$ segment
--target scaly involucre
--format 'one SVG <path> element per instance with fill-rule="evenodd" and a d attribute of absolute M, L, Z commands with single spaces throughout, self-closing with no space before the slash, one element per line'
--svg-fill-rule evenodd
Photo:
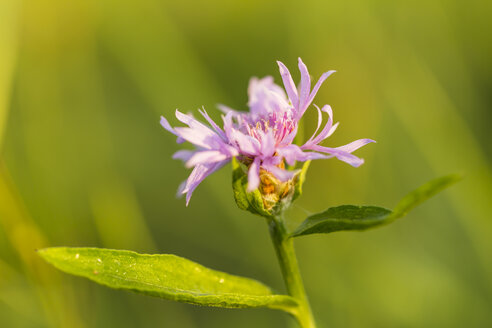
<path fill-rule="evenodd" d="M 200 183 L 208 176 L 236 157 L 248 166 L 248 191 L 254 191 L 260 184 L 260 168 L 269 171 L 282 182 L 293 178 L 297 171 L 284 169 L 284 161 L 291 166 L 297 161 L 302 162 L 315 159 L 325 159 L 334 157 L 355 167 L 361 166 L 364 160 L 352 154 L 358 148 L 375 141 L 370 139 L 360 139 L 343 146 L 332 148 L 319 145 L 336 130 L 338 123 L 333 124 L 333 113 L 329 104 L 320 108 L 314 105 L 318 113 L 318 123 L 315 132 L 303 145 L 292 144 L 297 132 L 300 119 L 311 104 L 322 83 L 335 71 L 324 72 L 311 91 L 310 76 L 306 66 L 299 57 L 298 66 L 302 77 L 297 89 L 288 68 L 278 60 L 278 64 L 284 89 L 274 83 L 271 75 L 261 79 L 251 78 L 248 89 L 248 102 L 249 112 L 239 112 L 222 105 L 218 107 L 224 112 L 222 128 L 212 120 L 204 109 L 199 111 L 209 125 L 205 125 L 193 117 L 176 110 L 176 118 L 187 126 L 173 128 L 165 118 L 161 116 L 161 125 L 167 130 L 177 136 L 177 143 L 190 142 L 195 146 L 195 150 L 180 150 L 174 154 L 172 158 L 184 160 L 186 167 L 194 169 L 188 179 L 181 184 L 178 191 L 179 194 L 186 194 L 186 204 L 188 205 L 193 192 Z M 329 117 L 323 128 L 319 131 L 323 121 L 323 112 Z"/>

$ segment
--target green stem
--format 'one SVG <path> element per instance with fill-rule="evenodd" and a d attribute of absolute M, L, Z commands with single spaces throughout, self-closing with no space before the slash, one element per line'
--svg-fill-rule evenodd
<path fill-rule="evenodd" d="M 269 228 L 271 237 L 279 262 L 284 280 L 288 293 L 298 301 L 299 305 L 298 311 L 294 315 L 302 328 L 315 328 L 316 326 L 306 294 L 302 280 L 293 244 L 292 238 L 289 237 L 281 217 L 275 217 L 269 221 Z"/>

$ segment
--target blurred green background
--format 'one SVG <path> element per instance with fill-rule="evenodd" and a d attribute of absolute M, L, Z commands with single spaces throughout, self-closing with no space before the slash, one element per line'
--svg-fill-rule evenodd
<path fill-rule="evenodd" d="M 379 141 L 356 152 L 367 161 L 358 170 L 336 160 L 318 161 L 311 165 L 303 196 L 288 217 L 298 223 L 309 213 L 340 204 L 375 204 L 392 208 L 401 196 L 431 178 L 454 172 L 465 173 L 465 180 L 412 212 L 408 217 L 380 230 L 305 237 L 295 241 L 305 282 L 319 327 L 492 327 L 492 152 L 490 126 L 492 118 L 492 2 L 480 0 L 396 1 L 256 1 L 211 1 L 0 0 L 0 319 L 4 327 L 285 327 L 291 322 L 285 313 L 267 310 L 235 310 L 202 308 L 104 288 L 83 279 L 62 274 L 40 260 L 33 250 L 47 246 L 91 246 L 128 249 L 148 253 L 174 253 L 219 270 L 255 278 L 285 292 L 264 220 L 240 211 L 233 201 L 229 166 L 207 179 L 196 191 L 188 208 L 174 195 L 179 184 L 190 173 L 170 157 L 179 147 L 172 136 L 158 125 L 162 113 L 174 124 L 173 110 L 193 111 L 203 105 L 217 119 L 216 103 L 223 103 L 244 110 L 249 77 L 271 75 L 280 82 L 275 60 L 282 59 L 298 79 L 296 57 L 302 57 L 314 78 L 330 68 L 338 70 L 319 91 L 316 104 L 331 104 L 340 127 L 325 145 L 337 146 L 365 136 Z M 306 116 L 306 132 L 315 128 L 315 115 Z"/>

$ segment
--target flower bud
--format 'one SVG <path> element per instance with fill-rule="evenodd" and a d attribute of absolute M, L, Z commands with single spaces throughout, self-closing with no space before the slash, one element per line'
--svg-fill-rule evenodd
<path fill-rule="evenodd" d="M 247 192 L 248 179 L 247 174 L 248 170 L 247 165 L 234 159 L 232 162 L 233 166 L 233 188 L 235 200 L 239 208 L 246 210 L 258 215 L 269 218 L 276 216 L 289 207 L 292 202 L 302 193 L 302 185 L 309 162 L 306 162 L 302 169 L 290 180 L 283 182 L 276 178 L 274 174 L 260 167 L 260 184 L 258 188 L 251 192 Z"/>

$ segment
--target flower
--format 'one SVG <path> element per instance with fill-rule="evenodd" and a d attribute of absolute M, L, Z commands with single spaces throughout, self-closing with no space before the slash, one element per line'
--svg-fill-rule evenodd
<path fill-rule="evenodd" d="M 288 68 L 278 60 L 278 64 L 284 88 L 274 83 L 271 75 L 261 79 L 251 78 L 248 89 L 248 102 L 249 112 L 240 112 L 222 105 L 218 107 L 224 112 L 222 128 L 212 120 L 204 109 L 199 111 L 208 124 L 203 124 L 191 115 L 184 114 L 176 109 L 176 118 L 187 126 L 173 128 L 165 118 L 161 116 L 161 125 L 167 130 L 177 136 L 177 143 L 191 142 L 196 148 L 192 150 L 180 150 L 174 154 L 172 158 L 183 160 L 187 168 L 193 168 L 192 174 L 179 187 L 178 194 L 186 194 L 186 204 L 188 205 L 193 192 L 200 183 L 208 176 L 236 157 L 248 166 L 248 192 L 256 190 L 261 184 L 260 171 L 270 173 L 281 182 L 289 181 L 299 172 L 295 170 L 285 170 L 284 162 L 292 166 L 298 161 L 303 162 L 316 159 L 325 159 L 334 157 L 355 167 L 362 165 L 364 160 L 352 154 L 358 148 L 375 141 L 370 139 L 360 139 L 340 147 L 332 148 L 319 145 L 337 129 L 339 123 L 333 124 L 333 113 L 329 104 L 320 108 L 314 105 L 318 113 L 318 123 L 315 132 L 302 146 L 293 143 L 302 116 L 312 103 L 315 96 L 323 82 L 335 71 L 323 73 L 312 90 L 309 72 L 299 57 L 298 64 L 301 75 L 301 81 L 297 89 Z M 319 133 L 323 120 L 323 113 L 328 115 L 327 121 Z"/>

